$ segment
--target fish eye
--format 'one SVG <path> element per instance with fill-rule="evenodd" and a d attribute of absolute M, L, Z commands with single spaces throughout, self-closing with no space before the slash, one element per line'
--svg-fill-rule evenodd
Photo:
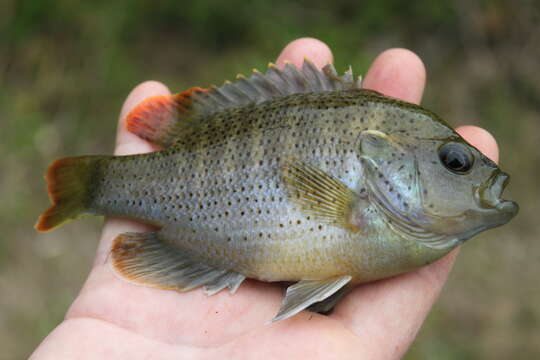
<path fill-rule="evenodd" d="M 441 162 L 446 168 L 454 173 L 459 174 L 464 174 L 468 172 L 472 167 L 474 160 L 473 156 L 469 149 L 463 144 L 459 143 L 452 142 L 444 144 L 440 147 L 438 152 L 439 158 Z"/>

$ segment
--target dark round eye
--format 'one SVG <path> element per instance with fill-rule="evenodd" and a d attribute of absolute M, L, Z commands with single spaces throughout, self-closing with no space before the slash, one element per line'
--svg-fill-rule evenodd
<path fill-rule="evenodd" d="M 443 145 L 439 148 L 439 158 L 441 162 L 446 168 L 455 173 L 460 174 L 464 174 L 468 172 L 471 168 L 473 164 L 474 159 L 470 151 L 464 144 L 451 142 Z"/>

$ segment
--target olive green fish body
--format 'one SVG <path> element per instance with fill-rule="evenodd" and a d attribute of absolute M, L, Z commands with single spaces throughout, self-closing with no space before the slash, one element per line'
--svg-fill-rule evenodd
<path fill-rule="evenodd" d="M 359 193 L 366 190 L 361 188 L 362 169 L 357 156 L 357 134 L 363 130 L 381 128 L 395 110 L 395 105 L 361 89 L 340 92 L 294 95 L 257 106 L 248 106 L 214 115 L 204 129 L 198 129 L 182 142 L 162 152 L 109 159 L 103 162 L 93 210 L 99 214 L 130 217 L 157 224 L 164 228 L 163 235 L 167 240 L 216 266 L 237 271 L 249 277 L 272 281 L 323 278 L 345 274 L 354 274 L 354 278 L 363 281 L 384 277 L 418 266 L 416 242 L 401 239 L 388 231 L 383 242 L 373 235 L 380 233 L 380 227 L 354 232 L 324 223 L 306 214 L 289 200 L 281 170 L 291 159 L 307 162 L 331 174 Z M 405 109 L 402 117 L 419 117 Z M 394 238 L 395 249 L 387 243 L 389 238 Z M 400 115 L 393 115 L 399 127 Z"/>
<path fill-rule="evenodd" d="M 127 233 L 118 237 L 113 246 L 113 264 L 120 273 L 133 281 L 162 288 L 186 290 L 203 285 L 210 295 L 226 287 L 234 291 L 246 277 L 267 281 L 299 281 L 288 289 L 282 308 L 274 320 L 284 319 L 317 302 L 329 308 L 340 298 L 344 285 L 385 278 L 431 263 L 476 233 L 507 222 L 517 211 L 516 203 L 501 200 L 500 196 L 508 178 L 488 159 L 460 138 L 449 126 L 428 110 L 360 88 L 350 72 L 339 78 L 330 65 L 321 72 L 306 62 L 300 71 L 288 64 L 283 71 L 271 66 L 265 75 L 255 72 L 250 79 L 241 78 L 235 83 L 212 89 L 195 88 L 169 97 L 154 97 L 144 102 L 128 116 L 128 130 L 165 148 L 158 152 L 120 157 L 87 157 L 62 159 L 51 166 L 47 176 L 53 205 L 40 219 L 38 229 L 47 230 L 71 218 L 86 214 L 128 217 L 156 225 L 160 231 L 146 234 Z"/>

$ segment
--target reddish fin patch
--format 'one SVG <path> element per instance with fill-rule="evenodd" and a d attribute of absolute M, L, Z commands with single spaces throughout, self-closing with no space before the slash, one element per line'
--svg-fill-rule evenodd
<path fill-rule="evenodd" d="M 149 97 L 145 100 L 129 113 L 126 119 L 126 126 L 129 131 L 142 138 L 163 147 L 167 147 L 173 144 L 182 135 L 182 131 L 193 112 L 192 97 L 208 91 L 209 90 L 195 87 L 186 91 L 172 95 L 165 95 Z"/>

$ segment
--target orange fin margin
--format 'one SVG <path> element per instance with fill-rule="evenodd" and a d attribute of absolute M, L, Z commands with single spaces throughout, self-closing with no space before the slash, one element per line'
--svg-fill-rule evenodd
<path fill-rule="evenodd" d="M 74 219 L 84 214 L 89 212 L 87 208 L 89 199 L 91 195 L 91 181 L 98 159 L 103 158 L 100 156 L 84 156 L 59 159 L 52 163 L 49 167 L 45 176 L 48 186 L 48 192 L 50 200 L 53 205 L 46 210 L 39 218 L 35 226 L 36 230 L 43 232 L 51 230 L 70 220 Z"/>
<path fill-rule="evenodd" d="M 192 101 L 192 96 L 209 91 L 208 89 L 195 87 L 186 91 L 171 95 L 152 96 L 144 100 L 127 115 L 126 122 L 127 130 L 144 139 L 161 146 L 167 147 L 173 144 L 182 133 L 182 131 L 193 110 Z"/>

